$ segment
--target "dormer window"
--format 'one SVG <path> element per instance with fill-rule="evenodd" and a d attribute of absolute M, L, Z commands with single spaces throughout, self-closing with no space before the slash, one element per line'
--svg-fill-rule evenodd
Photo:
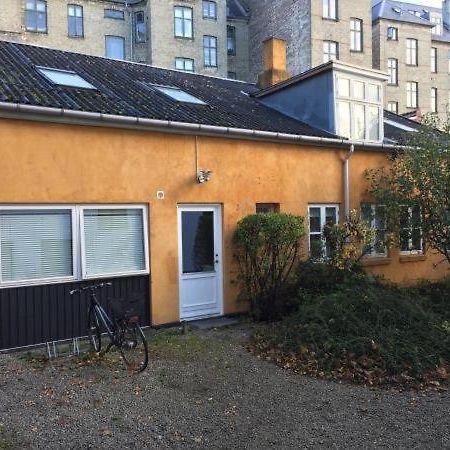
<path fill-rule="evenodd" d="M 338 135 L 354 140 L 378 142 L 382 140 L 382 88 L 380 83 L 351 77 L 344 74 L 338 74 L 336 77 L 336 84 L 337 88 L 336 97 L 336 129 Z"/>

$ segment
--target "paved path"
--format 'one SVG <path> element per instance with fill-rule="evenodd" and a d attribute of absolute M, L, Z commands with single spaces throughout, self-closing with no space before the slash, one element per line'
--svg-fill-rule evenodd
<path fill-rule="evenodd" d="M 344 385 L 299 376 L 257 359 L 242 348 L 248 332 L 243 326 L 227 330 L 196 331 L 184 336 L 168 331 L 158 334 L 152 347 L 152 361 L 148 370 L 140 376 L 129 376 L 120 364 L 109 367 L 110 361 L 85 365 L 74 359 L 61 360 L 53 370 L 47 365 L 20 360 L 15 356 L 0 356 L 0 448 L 112 448 L 116 449 L 137 448 L 300 448 L 334 447 L 339 448 L 450 448 L 450 393 L 400 393 L 370 390 L 363 387 Z"/>

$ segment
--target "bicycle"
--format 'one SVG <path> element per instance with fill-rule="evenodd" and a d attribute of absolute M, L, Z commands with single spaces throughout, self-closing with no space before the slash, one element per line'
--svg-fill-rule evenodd
<path fill-rule="evenodd" d="M 113 316 L 111 319 L 105 310 L 98 301 L 95 291 L 105 287 L 112 286 L 112 282 L 104 282 L 83 287 L 69 291 L 71 295 L 89 290 L 90 303 L 88 317 L 88 327 L 89 339 L 92 348 L 96 353 L 101 354 L 102 346 L 102 331 L 108 334 L 110 341 L 103 354 L 105 354 L 114 346 L 118 349 L 126 366 L 132 371 L 138 373 L 144 371 L 148 364 L 148 344 L 145 336 L 139 324 L 139 317 L 132 311 L 121 311 L 123 304 L 118 299 L 113 307 Z"/>

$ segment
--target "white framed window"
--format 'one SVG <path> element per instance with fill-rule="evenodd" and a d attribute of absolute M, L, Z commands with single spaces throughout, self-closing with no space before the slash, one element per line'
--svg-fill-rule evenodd
<path fill-rule="evenodd" d="M 317 205 L 309 205 L 308 209 L 309 225 L 309 252 L 311 257 L 315 259 L 323 259 L 330 256 L 330 250 L 323 235 L 323 230 L 326 225 L 333 225 L 339 223 L 339 206 L 336 204 L 324 205 L 319 204 Z"/>
<path fill-rule="evenodd" d="M 430 100 L 431 100 L 430 104 L 431 112 L 433 113 L 437 113 L 438 111 L 438 93 L 437 88 L 433 87 L 431 89 L 430 96 Z"/>
<path fill-rule="evenodd" d="M 390 40 L 394 41 L 398 41 L 398 28 L 394 27 L 388 27 L 387 30 L 387 39 Z"/>
<path fill-rule="evenodd" d="M 203 10 L 203 18 L 206 19 L 217 19 L 217 5 L 215 1 L 207 0 L 203 0 L 202 8 Z"/>
<path fill-rule="evenodd" d="M 406 64 L 408 65 L 412 65 L 417 66 L 418 64 L 418 43 L 417 39 L 407 38 L 406 41 Z"/>
<path fill-rule="evenodd" d="M 362 220 L 368 223 L 375 231 L 375 236 L 369 247 L 365 251 L 366 256 L 379 257 L 387 257 L 386 236 L 386 214 L 385 207 L 381 205 L 369 204 L 361 204 L 361 216 Z"/>
<path fill-rule="evenodd" d="M 188 7 L 180 6 L 174 6 L 174 17 L 175 37 L 191 39 L 193 38 L 193 12 L 192 8 Z"/>
<path fill-rule="evenodd" d="M 83 20 L 83 7 L 79 5 L 69 4 L 68 7 L 68 35 L 71 37 L 84 37 Z"/>
<path fill-rule="evenodd" d="M 407 90 L 407 99 L 406 106 L 409 108 L 417 108 L 418 106 L 418 82 L 408 81 L 406 86 Z"/>
<path fill-rule="evenodd" d="M 389 58 L 388 61 L 388 74 L 389 78 L 388 80 L 388 84 L 393 85 L 397 85 L 398 83 L 398 60 L 394 58 Z"/>
<path fill-rule="evenodd" d="M 322 0 L 323 8 L 323 12 L 322 14 L 323 18 L 328 19 L 337 20 L 338 18 L 338 0 Z"/>
<path fill-rule="evenodd" d="M 147 41 L 147 32 L 145 12 L 143 11 L 137 11 L 133 13 L 134 36 L 134 38 L 136 43 L 142 43 Z"/>
<path fill-rule="evenodd" d="M 205 67 L 218 67 L 217 56 L 217 38 L 213 36 L 204 36 L 203 39 L 204 64 Z"/>
<path fill-rule="evenodd" d="M 356 18 L 350 18 L 350 50 L 356 52 L 363 52 L 363 20 Z"/>
<path fill-rule="evenodd" d="M 438 69 L 437 60 L 437 48 L 433 47 L 432 47 L 430 51 L 430 56 L 431 72 L 433 73 L 437 73 Z"/>
<path fill-rule="evenodd" d="M 400 252 L 403 254 L 423 254 L 423 243 L 421 223 L 421 212 L 420 207 L 416 206 L 411 207 L 404 207 L 400 217 Z"/>
<path fill-rule="evenodd" d="M 335 116 L 337 134 L 343 137 L 359 140 L 364 140 L 378 142 L 382 140 L 382 103 L 381 84 L 363 79 L 349 78 L 340 74 L 336 76 L 336 84 L 337 88 L 336 97 L 336 118 Z"/>
<path fill-rule="evenodd" d="M 47 24 L 47 1 L 41 0 L 26 0 L 25 7 L 25 14 L 26 30 L 29 31 L 43 33 L 47 33 L 48 29 Z"/>
<path fill-rule="evenodd" d="M 434 23 L 434 27 L 432 29 L 432 34 L 438 35 L 442 35 L 443 30 L 442 23 L 442 18 L 441 14 L 433 12 L 431 12 L 430 16 L 430 20 L 433 25 Z"/>
<path fill-rule="evenodd" d="M 398 102 L 394 101 L 389 101 L 387 105 L 387 110 L 393 113 L 398 114 Z"/>
<path fill-rule="evenodd" d="M 106 57 L 109 58 L 121 60 L 125 60 L 125 38 L 118 36 L 105 36 Z"/>
<path fill-rule="evenodd" d="M 324 41 L 323 44 L 323 62 L 326 63 L 333 60 L 338 60 L 339 58 L 339 46 L 338 42 L 332 41 Z"/>
<path fill-rule="evenodd" d="M 189 72 L 194 72 L 194 60 L 190 58 L 176 57 L 175 60 L 175 68 L 182 71 Z"/>
<path fill-rule="evenodd" d="M 0 207 L 0 288 L 65 282 L 96 278 L 136 275 L 149 273 L 148 246 L 147 207 L 143 205 L 37 205 L 16 206 L 6 205 Z"/>

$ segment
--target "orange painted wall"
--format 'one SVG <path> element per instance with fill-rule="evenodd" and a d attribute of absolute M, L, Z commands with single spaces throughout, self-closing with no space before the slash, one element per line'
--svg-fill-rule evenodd
<path fill-rule="evenodd" d="M 342 164 L 343 150 L 219 138 L 199 137 L 199 167 L 213 170 L 211 181 L 203 186 L 195 182 L 195 137 L 129 130 L 0 119 L 1 160 L 0 171 L 0 203 L 144 203 L 149 205 L 150 227 L 150 255 L 152 279 L 152 317 L 155 325 L 179 320 L 178 292 L 177 203 L 218 203 L 223 205 L 224 269 L 224 289 L 225 313 L 237 312 L 245 306 L 236 302 L 236 288 L 232 281 L 236 276 L 232 261 L 231 237 L 237 221 L 246 215 L 255 211 L 255 203 L 275 202 L 280 203 L 282 211 L 306 216 L 308 203 L 339 203 L 343 212 Z M 432 265 L 438 260 L 430 254 L 424 261 L 400 262 L 398 252 L 392 251 L 389 265 L 371 266 L 368 270 L 399 282 L 406 282 L 424 278 L 437 278 L 445 275 L 446 269 L 443 264 L 436 269 Z M 351 207 L 357 207 L 364 198 L 365 185 L 364 172 L 367 167 L 375 167 L 386 163 L 385 157 L 382 153 L 357 151 L 351 159 Z M 165 200 L 156 200 L 156 191 L 165 191 Z"/>

